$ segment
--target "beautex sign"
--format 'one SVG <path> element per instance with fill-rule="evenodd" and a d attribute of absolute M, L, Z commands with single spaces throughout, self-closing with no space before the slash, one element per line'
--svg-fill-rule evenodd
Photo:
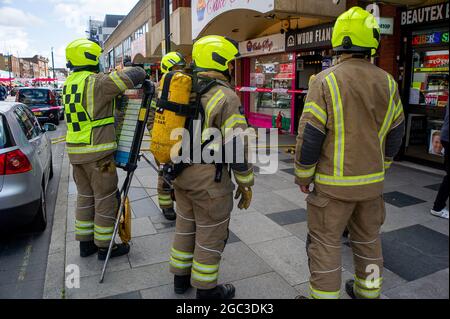
<path fill-rule="evenodd" d="M 196 39 L 202 31 L 213 19 L 226 12 L 238 9 L 244 9 L 253 10 L 258 12 L 265 13 L 272 11 L 274 8 L 274 0 L 192 0 L 192 38 Z"/>
<path fill-rule="evenodd" d="M 449 2 L 445 3 L 429 6 L 412 9 L 405 11 L 401 12 L 401 25 L 404 26 L 423 24 L 437 22 L 444 22 L 449 20 L 450 11 Z"/>
<path fill-rule="evenodd" d="M 239 49 L 242 57 L 262 55 L 277 53 L 281 52 L 285 52 L 285 39 L 284 35 L 280 34 L 269 36 L 251 40 L 245 41 L 239 43 Z"/>
<path fill-rule="evenodd" d="M 326 24 L 303 29 L 293 31 L 286 33 L 286 51 L 294 51 L 306 49 L 318 48 L 329 47 L 333 44 L 331 42 L 332 36 L 334 23 Z"/>

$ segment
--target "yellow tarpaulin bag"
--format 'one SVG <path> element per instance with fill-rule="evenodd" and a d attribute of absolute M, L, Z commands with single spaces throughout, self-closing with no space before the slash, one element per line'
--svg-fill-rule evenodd
<path fill-rule="evenodd" d="M 187 118 L 191 109 L 189 104 L 193 83 L 192 77 L 180 71 L 176 71 L 165 74 L 162 79 L 160 85 L 160 93 L 152 133 L 152 141 L 150 149 L 157 162 L 164 164 L 171 163 L 171 154 L 178 155 L 179 149 L 173 149 L 181 140 L 181 136 L 176 140 L 171 140 L 171 135 L 174 129 L 185 128 Z"/>
<path fill-rule="evenodd" d="M 121 218 L 121 219 L 119 227 L 119 236 L 121 239 L 122 243 L 128 244 L 131 240 L 132 236 L 131 231 L 131 227 L 132 217 L 131 208 L 128 196 L 125 200 L 125 211 Z"/>

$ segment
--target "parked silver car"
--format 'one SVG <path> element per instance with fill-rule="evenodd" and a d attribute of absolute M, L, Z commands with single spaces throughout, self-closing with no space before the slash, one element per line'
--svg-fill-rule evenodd
<path fill-rule="evenodd" d="M 46 191 L 48 183 L 53 174 L 51 146 L 51 141 L 29 108 L 23 104 L 12 102 L 0 102 L 0 230 L 8 230 L 18 226 L 32 224 L 36 231 L 44 231 L 47 224 L 46 201 Z"/>

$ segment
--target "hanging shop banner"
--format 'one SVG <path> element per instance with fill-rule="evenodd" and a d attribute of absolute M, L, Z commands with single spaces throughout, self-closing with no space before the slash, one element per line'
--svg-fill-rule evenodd
<path fill-rule="evenodd" d="M 331 42 L 334 23 L 326 24 L 303 29 L 301 29 L 289 32 L 286 35 L 286 52 L 308 49 L 316 48 L 331 47 Z"/>
<path fill-rule="evenodd" d="M 192 38 L 196 39 L 205 27 L 213 20 L 220 15 L 231 10 L 242 9 L 246 9 L 264 13 L 274 10 L 274 0 L 194 0 L 192 3 Z"/>
<path fill-rule="evenodd" d="M 450 14 L 450 9 L 449 2 L 435 5 L 417 8 L 404 11 L 401 14 L 401 25 L 406 26 L 422 24 L 438 22 L 444 22 L 449 20 Z"/>
<path fill-rule="evenodd" d="M 261 55 L 285 52 L 285 39 L 284 35 L 280 34 L 276 34 L 271 36 L 259 38 L 258 39 L 250 40 L 239 43 L 240 55 L 244 57 Z"/>

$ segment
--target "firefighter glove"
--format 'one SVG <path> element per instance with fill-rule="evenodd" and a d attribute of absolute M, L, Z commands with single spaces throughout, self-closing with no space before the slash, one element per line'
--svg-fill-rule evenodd
<path fill-rule="evenodd" d="M 252 191 L 251 187 L 249 187 L 239 186 L 235 196 L 235 199 L 240 199 L 238 206 L 239 209 L 243 210 L 243 209 L 247 210 L 250 206 L 252 199 Z"/>

